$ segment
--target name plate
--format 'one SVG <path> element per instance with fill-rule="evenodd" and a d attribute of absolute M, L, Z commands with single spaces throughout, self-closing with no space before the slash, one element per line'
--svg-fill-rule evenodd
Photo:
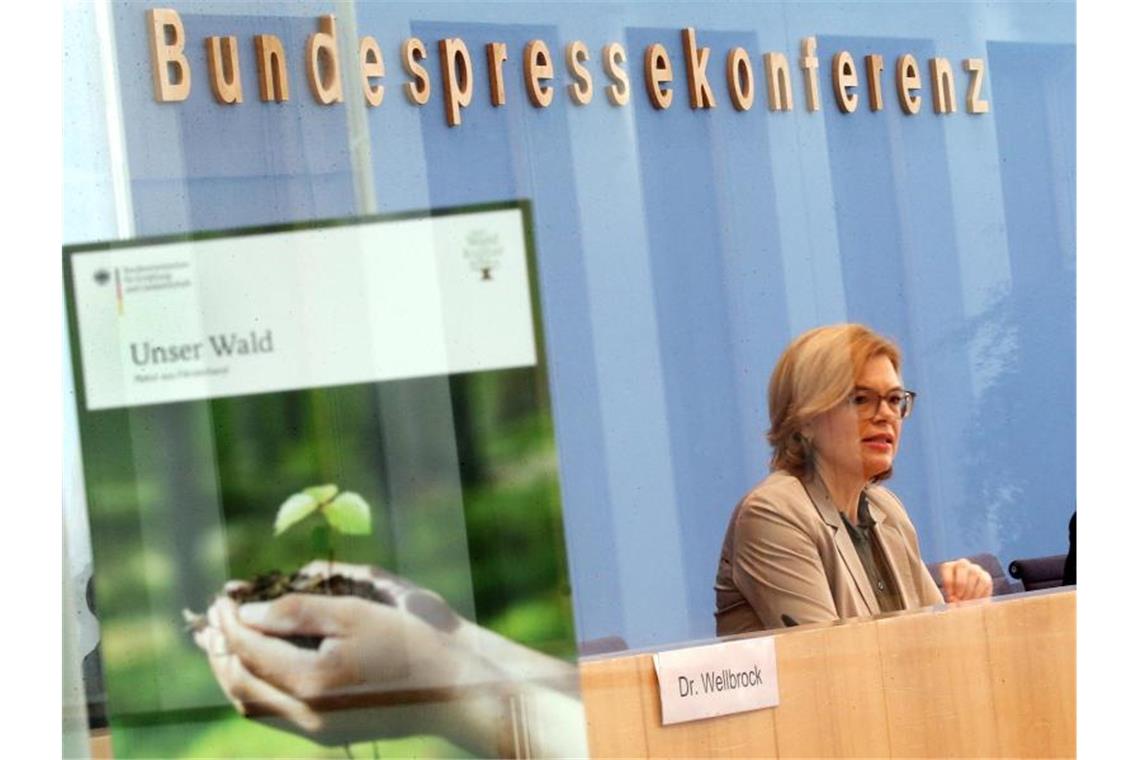
<path fill-rule="evenodd" d="M 662 723 L 666 725 L 776 706 L 779 702 L 775 641 L 771 636 L 659 653 L 654 658 L 662 710 Z"/>

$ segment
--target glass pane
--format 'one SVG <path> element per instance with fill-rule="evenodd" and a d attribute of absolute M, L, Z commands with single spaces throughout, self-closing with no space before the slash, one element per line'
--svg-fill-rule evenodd
<path fill-rule="evenodd" d="M 979 554 L 1000 570 L 1016 559 L 1063 554 L 1075 497 L 1075 45 L 1073 3 L 549 3 L 205 2 L 175 7 L 181 31 L 160 27 L 173 62 L 157 62 L 145 4 L 111 0 L 66 5 L 65 121 L 64 232 L 75 261 L 138 242 L 198 256 L 204 244 L 304 230 L 317 234 L 396 216 L 472 208 L 525 208 L 536 363 L 474 372 L 443 372 L 231 392 L 92 411 L 81 404 L 68 429 L 68 543 L 75 596 L 93 573 L 111 715 L 123 715 L 117 754 L 230 752 L 255 730 L 263 752 L 302 753 L 317 745 L 238 718 L 180 620 L 182 608 L 201 613 L 225 581 L 279 568 L 315 546 L 307 526 L 272 536 L 273 512 L 293 493 L 325 482 L 361 494 L 372 510 L 372 533 L 333 542 L 334 558 L 382 567 L 440 595 L 464 619 L 564 662 L 584 653 L 667 646 L 713 637 L 717 561 L 733 507 L 769 471 L 767 384 L 778 356 L 794 337 L 818 325 L 861 322 L 899 343 L 904 386 L 918 392 L 888 484 L 906 506 L 926 564 Z M 692 108 L 683 29 L 692 26 L 715 107 Z M 376 299 L 363 273 L 341 299 L 293 316 L 301 327 Z M 207 38 L 234 37 L 240 74 L 227 82 L 225 61 L 213 87 Z M 905 113 L 896 65 L 913 55 L 922 100 L 915 115 Z M 768 76 L 771 52 L 787 58 L 787 110 L 771 109 Z M 953 113 L 936 113 L 931 64 L 944 58 L 953 80 Z M 157 102 L 155 73 L 174 84 L 183 53 L 191 83 L 186 99 Z M 321 280 L 325 252 L 364 250 L 330 242 L 293 270 L 299 282 Z M 566 55 L 581 40 L 593 97 L 580 104 L 566 88 L 585 82 Z M 385 68 L 362 79 L 360 41 L 374 38 Z M 751 68 L 754 102 L 741 106 L 741 73 L 727 65 L 736 49 Z M 347 319 L 361 334 L 382 335 L 389 326 L 375 309 Z M 836 93 L 833 61 L 848 52 L 858 84 Z M 655 85 L 644 58 L 659 43 L 672 72 Z M 276 269 L 249 285 L 247 306 L 271 296 Z M 193 730 L 163 724 L 166 711 L 200 711 Z M 454 752 L 454 746 L 418 739 L 389 751 Z M 307 46 L 325 41 L 318 75 L 307 75 Z M 214 311 L 206 297 L 191 313 L 205 335 Z M 322 104 L 335 58 L 342 97 Z M 417 307 L 433 296 L 409 289 L 389 295 Z M 408 339 L 425 352 L 449 355 L 419 332 Z M 365 100 L 364 85 L 385 87 L 380 106 Z M 282 69 L 259 55 L 279 41 Z M 422 76 L 431 84 L 425 104 L 411 98 Z M 551 76 L 536 57 L 534 41 L 545 43 Z M 85 330 L 72 322 L 67 341 L 77 347 Z M 658 89 L 672 93 L 668 109 L 653 105 Z M 859 95 L 852 114 L 839 106 L 845 94 Z M 477 253 L 466 273 L 486 277 Z M 404 60 L 415 39 L 425 54 Z M 109 327 L 108 341 L 133 342 Z M 287 79 L 289 97 L 271 95 Z"/>

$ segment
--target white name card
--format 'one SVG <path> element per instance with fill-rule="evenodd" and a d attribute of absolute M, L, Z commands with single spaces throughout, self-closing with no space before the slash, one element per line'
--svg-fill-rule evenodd
<path fill-rule="evenodd" d="M 779 702 L 775 646 L 774 637 L 763 637 L 665 652 L 654 655 L 662 712 L 662 722 L 666 725 L 776 706 Z"/>

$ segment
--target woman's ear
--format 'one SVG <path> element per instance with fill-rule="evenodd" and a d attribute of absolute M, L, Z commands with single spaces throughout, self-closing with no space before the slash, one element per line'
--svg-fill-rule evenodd
<path fill-rule="evenodd" d="M 806 443 L 810 446 L 815 433 L 814 426 L 811 421 L 802 425 L 797 435 Z"/>

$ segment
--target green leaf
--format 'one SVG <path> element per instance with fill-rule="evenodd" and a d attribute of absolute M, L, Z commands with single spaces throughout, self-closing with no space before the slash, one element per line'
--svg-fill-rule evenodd
<path fill-rule="evenodd" d="M 333 501 L 323 508 L 324 515 L 333 528 L 345 534 L 366 535 L 371 533 L 371 515 L 369 506 L 365 500 L 357 494 L 352 492 L 346 492 L 337 496 Z"/>
<path fill-rule="evenodd" d="M 282 504 L 277 513 L 274 525 L 274 535 L 280 535 L 289 528 L 302 520 L 318 508 L 321 504 L 312 496 L 306 492 L 292 495 Z"/>
<path fill-rule="evenodd" d="M 332 484 L 315 486 L 304 489 L 303 492 L 316 500 L 319 505 L 323 505 L 329 502 L 336 494 L 338 489 L 336 485 Z"/>

